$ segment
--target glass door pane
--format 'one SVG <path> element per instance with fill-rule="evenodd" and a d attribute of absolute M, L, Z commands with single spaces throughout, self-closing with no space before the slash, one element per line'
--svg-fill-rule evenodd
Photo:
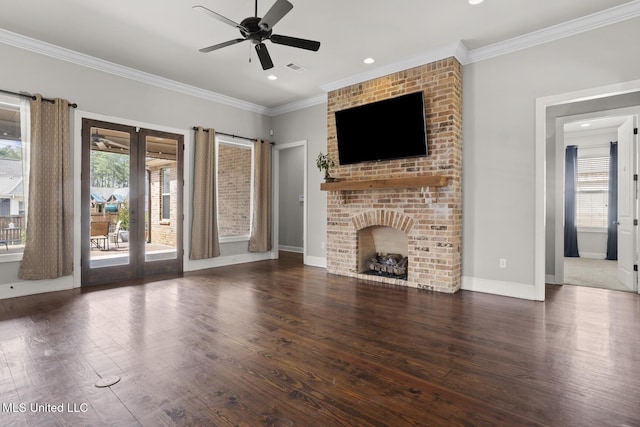
<path fill-rule="evenodd" d="M 142 275 L 147 275 L 163 273 L 177 273 L 182 271 L 182 236 L 183 216 L 182 212 L 183 170 L 182 150 L 183 146 L 183 137 L 179 135 L 145 129 L 140 129 L 140 139 L 144 145 L 145 190 L 139 210 L 144 213 L 144 230 L 140 230 L 140 240 L 144 242 L 144 256 L 141 260 Z"/>
<path fill-rule="evenodd" d="M 129 265 L 130 259 L 128 232 L 129 228 L 129 204 L 131 148 L 131 139 L 128 133 L 96 127 L 91 127 L 90 180 L 90 198 L 91 202 L 90 219 L 90 262 L 91 268 L 121 265 Z"/>
<path fill-rule="evenodd" d="M 82 134 L 82 199 L 81 220 L 82 228 L 81 257 L 82 285 L 91 285 L 136 278 L 136 255 L 138 247 L 129 235 L 137 233 L 135 211 L 137 186 L 136 164 L 138 157 L 136 150 L 138 145 L 136 131 L 133 127 L 91 120 L 83 119 Z"/>
<path fill-rule="evenodd" d="M 178 188 L 177 184 L 178 172 L 177 154 L 178 141 L 174 139 L 169 139 L 156 136 L 146 135 L 145 142 L 146 146 L 145 167 L 148 180 L 147 190 L 145 196 L 145 262 L 172 259 L 177 259 L 177 225 L 178 221 L 177 196 Z"/>

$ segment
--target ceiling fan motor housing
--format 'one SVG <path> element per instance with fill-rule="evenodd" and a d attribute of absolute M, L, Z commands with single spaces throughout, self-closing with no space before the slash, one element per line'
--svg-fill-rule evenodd
<path fill-rule="evenodd" d="M 244 28 L 240 28 L 240 32 L 242 36 L 249 39 L 254 43 L 259 43 L 264 40 L 270 38 L 272 34 L 272 29 L 264 29 L 260 27 L 259 23 L 262 18 L 258 17 L 247 17 L 239 24 Z"/>

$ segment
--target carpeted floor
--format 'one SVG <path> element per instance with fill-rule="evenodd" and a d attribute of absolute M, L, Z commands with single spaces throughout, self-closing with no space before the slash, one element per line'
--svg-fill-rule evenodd
<path fill-rule="evenodd" d="M 617 280 L 617 261 L 583 258 L 564 258 L 564 283 L 567 284 L 592 287 L 616 290 L 632 291 Z"/>

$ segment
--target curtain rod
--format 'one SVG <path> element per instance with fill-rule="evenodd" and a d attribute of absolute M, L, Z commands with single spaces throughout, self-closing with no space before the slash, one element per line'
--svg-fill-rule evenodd
<path fill-rule="evenodd" d="M 221 132 L 216 131 L 215 133 L 221 135 L 229 136 L 229 137 L 242 139 L 247 140 L 254 142 L 256 142 L 259 140 L 256 138 L 250 138 L 242 136 L 227 133 Z M 198 126 L 194 126 L 192 130 L 198 130 Z M 275 142 L 271 141 L 273 142 L 270 142 L 271 145 L 275 145 Z M 206 132 L 210 131 L 208 130 L 210 129 L 202 129 Z"/>
<path fill-rule="evenodd" d="M 18 96 L 30 98 L 35 101 L 36 97 L 36 96 L 30 94 L 25 92 L 19 93 L 0 89 L 0 92 L 3 93 Z M 42 97 L 42 100 L 47 102 L 54 103 L 55 101 L 56 100 L 52 99 Z M 73 108 L 77 108 L 77 104 L 75 103 L 69 103 L 69 106 Z"/>

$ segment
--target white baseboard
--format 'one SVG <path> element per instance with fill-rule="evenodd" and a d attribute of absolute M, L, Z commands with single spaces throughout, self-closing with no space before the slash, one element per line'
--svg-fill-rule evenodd
<path fill-rule="evenodd" d="M 533 284 L 531 285 L 513 282 L 508 282 L 484 279 L 463 276 L 462 281 L 462 289 L 471 291 L 480 292 L 504 296 L 529 300 L 536 300 L 535 295 L 535 288 Z"/>
<path fill-rule="evenodd" d="M 50 280 L 44 280 L 24 281 L 0 285 L 0 299 L 12 298 L 57 291 L 74 289 L 74 280 L 72 275 Z"/>
<path fill-rule="evenodd" d="M 581 258 L 598 259 L 602 259 L 603 261 L 606 257 L 606 254 L 602 253 L 588 253 L 580 252 L 579 254 Z"/>
<path fill-rule="evenodd" d="M 322 257 L 318 257 L 306 256 L 305 261 L 304 259 L 304 264 L 310 266 L 325 268 L 327 267 L 327 262 L 326 258 Z"/>
<path fill-rule="evenodd" d="M 284 245 L 279 245 L 279 250 L 281 251 L 297 253 L 303 253 L 304 251 L 305 250 L 301 247 L 288 246 Z"/>
<path fill-rule="evenodd" d="M 231 265 L 274 259 L 274 252 L 264 252 L 262 253 L 249 253 L 236 255 L 222 256 L 201 260 L 185 260 L 184 272 L 194 271 Z"/>
<path fill-rule="evenodd" d="M 556 280 L 556 276 L 554 275 L 545 275 L 545 283 L 550 284 L 561 284 Z"/>

